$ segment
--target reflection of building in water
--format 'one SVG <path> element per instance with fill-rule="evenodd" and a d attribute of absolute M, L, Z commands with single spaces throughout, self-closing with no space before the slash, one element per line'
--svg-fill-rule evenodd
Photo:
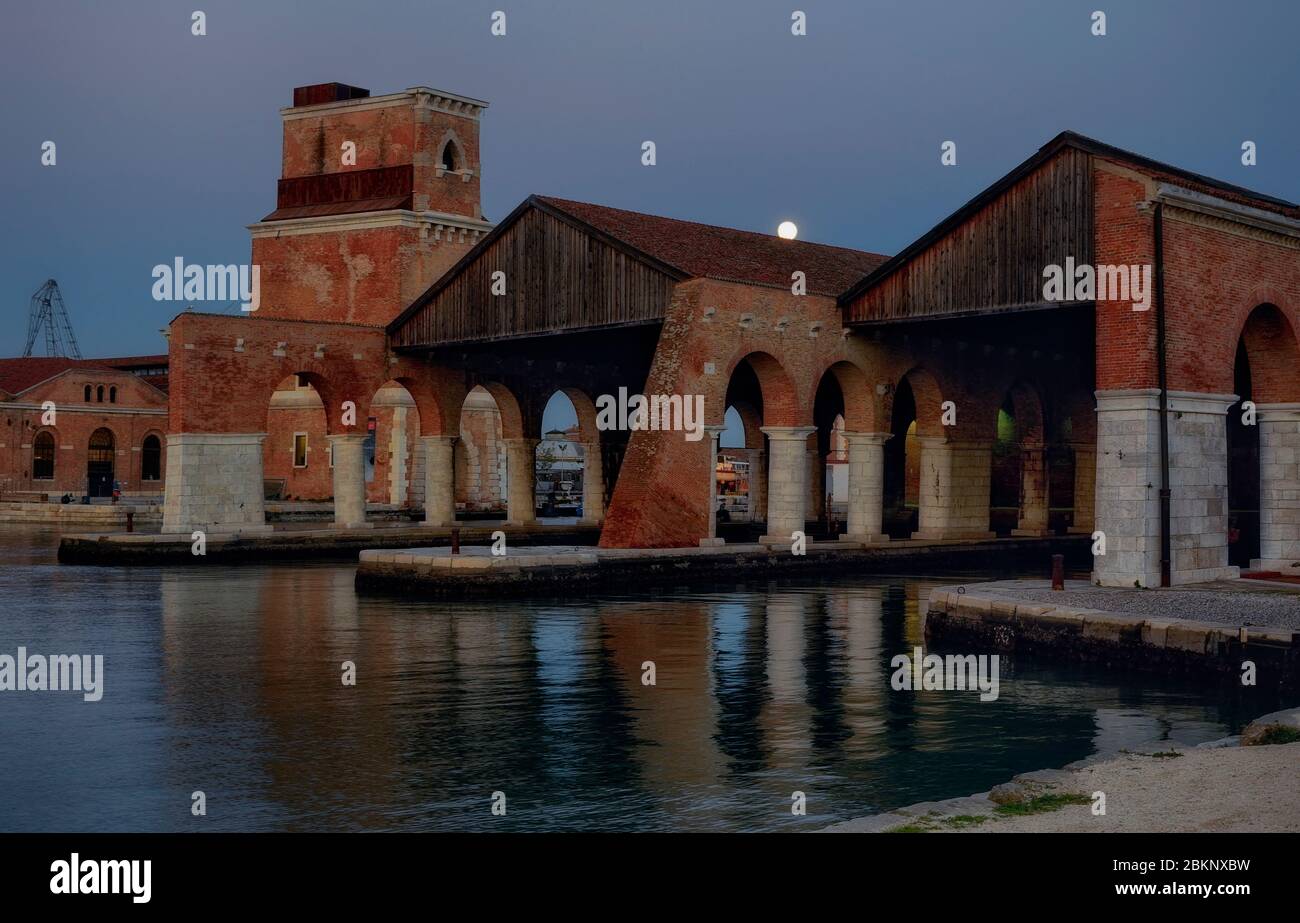
<path fill-rule="evenodd" d="M 714 737 L 718 721 L 717 708 L 712 694 L 711 645 L 712 604 L 691 600 L 665 606 L 663 602 L 610 604 L 599 607 L 603 642 L 631 705 L 632 729 L 637 742 L 636 757 L 645 787 L 670 798 L 659 808 L 672 813 L 680 809 L 676 799 L 686 787 L 716 781 L 722 762 Z M 641 683 L 645 661 L 655 662 L 656 686 Z"/>
<path fill-rule="evenodd" d="M 806 765 L 808 754 L 808 737 L 804 731 L 809 721 L 808 694 L 805 670 L 805 621 L 808 615 L 808 598 L 803 594 L 779 590 L 768 594 L 763 601 L 766 613 L 767 654 L 766 671 L 769 696 L 761 721 L 765 736 L 769 741 L 769 763 L 775 768 L 791 768 Z"/>

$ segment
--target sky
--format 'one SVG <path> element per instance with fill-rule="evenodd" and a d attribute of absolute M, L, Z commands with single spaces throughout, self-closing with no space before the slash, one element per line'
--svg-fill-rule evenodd
<path fill-rule="evenodd" d="M 295 86 L 337 80 L 384 94 L 420 84 L 490 101 L 482 123 L 483 211 L 496 221 L 533 192 L 772 233 L 782 219 L 796 222 L 800 238 L 885 253 L 898 251 L 1064 129 L 1293 201 L 1300 198 L 1299 4 L 1291 2 L 1113 2 L 1109 0 L 1010 2 L 691 0 L 545 0 L 419 0 L 222 0 L 18 1 L 7 4 L 0 53 L 4 220 L 0 230 L 0 357 L 22 354 L 30 297 L 48 277 L 58 279 L 83 356 L 116 356 L 165 352 L 161 331 L 181 306 L 152 298 L 152 267 L 178 256 L 197 264 L 248 262 L 251 244 L 246 227 L 273 209 L 280 161 L 281 109 Z M 191 35 L 192 10 L 206 12 L 207 36 Z M 656 141 L 657 165 L 641 166 L 642 141 Z M 943 141 L 957 143 L 957 165 L 939 163 Z M 794 9 L 806 13 L 807 35 L 790 34 Z M 506 36 L 490 34 L 495 10 L 506 12 Z M 1258 164 L 1240 163 L 1245 140 L 1257 144 Z M 42 143 L 56 142 L 56 165 L 41 165 Z M 1105 36 L 1092 35 L 1092 11 L 1106 12 Z"/>

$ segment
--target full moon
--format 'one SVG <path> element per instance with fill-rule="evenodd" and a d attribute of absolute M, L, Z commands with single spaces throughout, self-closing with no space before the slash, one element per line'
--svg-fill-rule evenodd
<path fill-rule="evenodd" d="M 777 230 L 778 236 L 784 239 L 795 239 L 797 235 L 797 227 L 792 221 L 782 221 Z"/>

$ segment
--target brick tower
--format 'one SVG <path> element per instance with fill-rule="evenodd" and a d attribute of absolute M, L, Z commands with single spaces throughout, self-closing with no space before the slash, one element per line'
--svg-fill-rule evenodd
<path fill-rule="evenodd" d="M 275 211 L 251 227 L 253 263 L 261 267 L 261 298 L 258 316 L 380 325 L 387 323 L 491 229 L 480 209 L 479 119 L 488 103 L 423 87 L 372 97 L 368 90 L 335 83 L 295 88 L 293 106 L 280 110 L 283 123 L 282 172 Z"/>

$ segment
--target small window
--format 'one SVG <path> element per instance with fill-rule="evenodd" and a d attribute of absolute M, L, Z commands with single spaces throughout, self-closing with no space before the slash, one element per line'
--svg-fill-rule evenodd
<path fill-rule="evenodd" d="M 51 433 L 47 431 L 37 434 L 33 442 L 33 454 L 32 477 L 36 480 L 49 480 L 54 478 L 55 446 L 55 441 Z"/>
<path fill-rule="evenodd" d="M 441 161 L 442 168 L 447 171 L 455 171 L 458 169 L 457 162 L 457 152 L 454 143 L 448 140 L 443 149 Z"/>
<path fill-rule="evenodd" d="M 161 479 L 161 440 L 155 435 L 149 435 L 144 440 L 142 446 L 142 481 L 157 481 Z"/>
<path fill-rule="evenodd" d="M 293 444 L 293 466 L 296 468 L 303 468 L 307 466 L 307 459 L 308 437 L 306 433 L 295 433 Z"/>
<path fill-rule="evenodd" d="M 109 399 L 110 403 L 116 403 L 117 390 L 115 386 L 110 388 L 109 395 Z"/>
<path fill-rule="evenodd" d="M 88 384 L 84 386 L 84 402 L 91 402 L 92 398 L 92 387 Z"/>
<path fill-rule="evenodd" d="M 97 388 L 97 402 L 104 402 L 104 386 L 100 385 Z"/>

